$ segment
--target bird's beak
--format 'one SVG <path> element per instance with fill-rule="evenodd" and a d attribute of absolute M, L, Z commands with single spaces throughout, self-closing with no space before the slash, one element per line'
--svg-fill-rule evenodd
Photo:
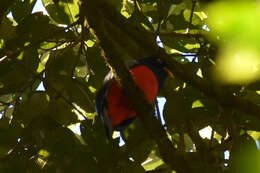
<path fill-rule="evenodd" d="M 167 72 L 169 77 L 174 78 L 174 75 L 173 74 L 168 68 L 164 67 L 164 70 Z"/>

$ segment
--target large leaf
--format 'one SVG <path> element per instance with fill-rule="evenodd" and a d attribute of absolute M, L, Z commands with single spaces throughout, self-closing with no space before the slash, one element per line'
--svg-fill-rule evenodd
<path fill-rule="evenodd" d="M 180 126 L 184 125 L 187 120 L 188 120 L 192 102 L 186 99 L 185 98 L 181 92 L 179 92 L 177 93 L 173 95 L 173 94 L 167 97 L 167 101 L 164 107 L 164 113 L 163 113 L 165 118 L 166 124 L 169 128 L 180 128 Z"/>
<path fill-rule="evenodd" d="M 258 172 L 260 169 L 259 164 L 256 164 L 259 162 L 260 158 L 260 154 L 256 147 L 255 141 L 254 140 L 251 136 L 246 133 L 246 134 L 239 136 L 238 137 L 234 139 L 232 148 L 231 153 L 231 168 L 236 172 L 241 173 L 247 171 L 245 172 L 253 173 Z"/>
<path fill-rule="evenodd" d="M 146 130 L 142 125 L 139 119 L 136 119 L 127 129 L 122 132 L 122 136 L 126 144 L 126 147 L 129 152 L 130 157 L 131 157 L 136 161 L 140 163 L 141 163 L 146 160 L 149 155 L 154 147 L 154 141 L 150 139 Z"/>
<path fill-rule="evenodd" d="M 59 1 L 51 0 L 42 0 L 44 6 L 48 13 L 54 21 L 60 24 L 70 24 L 76 22 L 78 13 L 79 13 L 78 0 L 63 0 Z"/>
<path fill-rule="evenodd" d="M 68 159 L 70 155 L 72 155 L 76 146 L 76 140 L 77 140 L 73 133 L 68 129 L 63 127 L 59 127 L 59 128 L 54 129 L 47 134 L 46 135 L 46 146 L 43 146 L 50 152 L 50 156 L 55 158 L 57 156 L 64 159 L 67 157 Z"/>
<path fill-rule="evenodd" d="M 142 25 L 145 29 L 149 30 L 154 31 L 154 29 L 151 23 L 146 16 L 145 16 L 141 13 L 137 11 L 134 11 L 129 19 L 131 21 L 132 21 L 133 24 L 138 25 Z"/>
<path fill-rule="evenodd" d="M 9 58 L 8 57 L 3 60 L 0 64 L 0 95 L 6 94 L 14 92 L 21 91 L 25 90 L 25 88 L 30 86 L 35 74 L 36 74 L 36 70 L 38 66 L 39 60 L 37 51 L 34 49 L 27 49 L 19 54 L 17 57 Z"/>
<path fill-rule="evenodd" d="M 163 0 L 165 1 L 160 1 L 156 2 L 158 3 L 158 13 L 161 19 L 166 19 L 164 18 L 168 17 L 170 8 L 171 8 L 173 5 L 176 9 L 177 5 L 175 5 L 181 2 L 181 0 Z"/>
<path fill-rule="evenodd" d="M 75 103 L 82 108 L 87 112 L 94 112 L 93 98 L 93 94 L 91 94 L 86 82 L 75 77 L 75 71 L 78 69 L 77 73 L 79 74 L 81 69 L 77 68 L 78 66 L 82 66 L 82 62 L 84 62 L 78 54 L 78 47 L 66 47 L 66 48 L 53 52 L 50 56 L 48 61 L 46 65 L 46 80 L 43 82 L 50 96 L 55 98 L 60 95 L 66 102 Z"/>
<path fill-rule="evenodd" d="M 3 125 L 2 128 L 0 130 L 0 139 L 1 137 L 0 144 L 0 159 L 3 155 L 4 157 L 11 149 L 17 145 L 19 137 L 20 137 L 23 129 L 22 128 L 19 123 L 14 123 L 14 122 L 10 124 L 9 121 L 11 120 L 8 120 L 8 123 L 6 118 L 0 120 L 2 125 L 5 124 L 3 129 Z"/>
<path fill-rule="evenodd" d="M 90 47 L 87 49 L 86 60 L 87 58 L 87 63 L 89 67 L 93 72 L 93 73 L 90 77 L 88 81 L 89 85 L 94 87 L 95 88 L 99 88 L 102 86 L 105 75 L 108 73 L 108 67 L 106 66 L 104 58 L 101 55 L 101 48 L 96 45 L 92 46 L 94 47 Z"/>
<path fill-rule="evenodd" d="M 51 112 L 49 113 L 51 118 L 55 120 L 57 122 L 62 125 L 69 125 L 78 121 L 78 119 L 76 115 L 72 110 L 73 110 L 71 103 L 64 98 L 60 97 L 61 98 L 52 98 L 51 97 L 49 105 L 50 103 L 49 111 Z"/>
<path fill-rule="evenodd" d="M 42 12 L 36 12 L 38 13 L 34 13 L 28 16 L 23 20 L 20 23 L 17 28 L 18 33 L 20 37 L 24 38 L 25 41 L 29 41 L 33 43 L 38 42 L 43 42 L 44 40 L 45 39 L 50 37 L 51 36 L 57 37 L 56 36 L 56 35 L 62 33 L 61 29 L 53 24 L 51 22 L 48 16 L 45 15 L 44 16 Z"/>
<path fill-rule="evenodd" d="M 22 19 L 29 15 L 30 15 L 36 2 L 36 0 L 27 0 L 21 1 L 23 0 L 17 0 L 12 6 L 11 10 L 12 14 L 12 15 L 18 24 Z"/>
<path fill-rule="evenodd" d="M 28 98 L 20 101 L 19 104 L 16 105 L 14 112 L 14 119 L 19 121 L 25 125 L 26 126 L 34 119 L 39 117 L 40 116 L 46 116 L 48 113 L 49 102 L 47 94 L 43 92 L 36 92 Z"/>
<path fill-rule="evenodd" d="M 168 17 L 166 22 L 164 24 L 163 22 L 162 29 L 164 29 L 169 31 L 184 30 L 188 27 L 188 22 L 185 21 L 183 13 L 176 15 L 171 15 Z"/>
<path fill-rule="evenodd" d="M 161 39 L 163 44 L 168 47 L 182 52 L 197 52 L 197 51 L 200 47 L 200 45 L 196 40 L 195 38 L 187 38 L 177 36 L 161 35 L 160 38 Z"/>
<path fill-rule="evenodd" d="M 70 32 L 64 32 L 62 27 L 59 27 L 51 23 L 49 17 L 45 15 L 44 16 L 42 12 L 38 12 L 26 16 L 19 24 L 16 28 L 16 37 L 15 37 L 11 39 L 6 42 L 6 46 L 5 48 L 10 51 L 19 51 L 20 49 L 24 49 L 24 46 L 28 46 L 29 43 L 35 47 L 37 47 L 41 44 L 48 40 L 55 41 L 57 42 L 58 39 L 66 38 L 70 37 Z"/>
<path fill-rule="evenodd" d="M 138 145 L 134 146 L 131 149 L 129 153 L 130 157 L 131 157 L 136 161 L 139 163 L 141 163 L 145 161 L 148 157 L 152 150 L 155 146 L 155 144 L 153 140 L 145 140 L 141 142 Z M 128 143 L 127 146 L 129 146 Z"/>
<path fill-rule="evenodd" d="M 50 94 L 50 96 L 56 96 L 62 94 L 64 95 L 62 96 L 68 98 L 68 91 L 66 91 L 66 87 L 68 82 L 72 80 L 74 70 L 79 61 L 79 56 L 74 52 L 73 48 L 67 47 L 63 49 L 62 49 L 52 52 L 46 65 L 46 79 L 44 82 L 44 84 L 47 90 Z"/>
<path fill-rule="evenodd" d="M 16 35 L 15 27 L 13 26 L 11 21 L 8 18 L 4 17 L 2 23 L 0 25 L 0 38 L 6 40 L 14 38 Z"/>
<path fill-rule="evenodd" d="M 109 167 L 113 166 L 112 164 L 117 162 L 121 159 L 120 155 L 121 153 L 119 149 L 119 142 L 118 138 L 108 141 L 105 131 L 105 129 L 103 125 L 100 120 L 99 120 L 94 123 L 93 124 L 93 120 L 86 120 L 81 123 L 80 129 L 83 137 L 88 147 L 92 152 L 94 151 L 97 162 L 102 163 L 105 169 L 105 167 Z"/>

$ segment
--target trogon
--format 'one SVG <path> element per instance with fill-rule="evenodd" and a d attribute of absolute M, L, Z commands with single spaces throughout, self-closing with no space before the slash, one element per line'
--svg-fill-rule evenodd
<path fill-rule="evenodd" d="M 114 130 L 118 131 L 122 131 L 131 124 L 136 117 L 136 113 L 133 109 L 131 103 L 120 87 L 119 83 L 115 79 L 112 72 L 109 72 L 105 78 L 103 87 L 97 92 L 96 99 L 96 110 L 98 114 L 104 122 L 108 138 L 111 138 Z M 164 62 L 160 58 L 156 57 L 148 57 L 134 62 L 129 68 L 131 74 L 135 80 L 139 88 L 143 90 L 147 100 L 151 103 L 155 100 L 159 90 L 162 88 L 165 81 L 168 75 L 168 71 Z"/>

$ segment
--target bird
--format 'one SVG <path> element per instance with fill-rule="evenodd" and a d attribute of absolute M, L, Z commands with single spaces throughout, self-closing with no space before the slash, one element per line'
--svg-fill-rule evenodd
<path fill-rule="evenodd" d="M 100 90 L 97 91 L 96 98 L 96 109 L 97 113 L 101 119 L 104 123 L 106 131 L 107 136 L 110 140 L 114 131 L 121 131 L 125 129 L 133 122 L 136 117 L 136 111 L 132 108 L 131 103 L 127 97 L 123 92 L 119 84 L 116 80 L 111 70 L 104 79 L 103 85 Z M 167 67 L 165 62 L 158 57 L 149 57 L 139 60 L 133 61 L 129 68 L 130 73 L 135 80 L 139 88 L 143 91 L 148 102 L 152 104 L 156 98 L 160 89 L 162 89 L 166 79 L 169 75 L 169 71 Z"/>

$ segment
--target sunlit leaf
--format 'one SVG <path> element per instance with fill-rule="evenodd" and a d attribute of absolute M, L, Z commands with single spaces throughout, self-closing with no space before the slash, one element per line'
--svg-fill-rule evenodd
<path fill-rule="evenodd" d="M 79 13 L 78 1 L 76 0 L 66 0 L 62 1 L 48 0 L 42 0 L 44 6 L 48 13 L 54 21 L 60 24 L 70 24 L 76 22 L 78 13 Z"/>
<path fill-rule="evenodd" d="M 257 22 L 260 16 L 260 10 L 258 2 L 252 1 L 237 1 L 239 2 L 231 1 L 226 2 L 219 2 L 211 4 L 208 9 L 208 13 L 210 20 L 207 21 L 210 23 L 210 28 L 214 29 L 219 32 L 220 38 L 222 35 L 225 39 L 235 41 L 240 41 L 259 45 L 259 39 L 260 41 L 259 32 L 260 23 Z"/>
<path fill-rule="evenodd" d="M 233 45 L 226 46 L 219 55 L 218 60 L 217 58 L 216 74 L 219 80 L 220 80 L 225 83 L 237 84 L 244 83 L 249 83 L 259 79 L 260 73 L 259 67 L 260 65 L 259 52 L 256 50 L 250 47 L 243 46 L 243 44 L 239 45 L 235 45 L 231 44 Z"/>

